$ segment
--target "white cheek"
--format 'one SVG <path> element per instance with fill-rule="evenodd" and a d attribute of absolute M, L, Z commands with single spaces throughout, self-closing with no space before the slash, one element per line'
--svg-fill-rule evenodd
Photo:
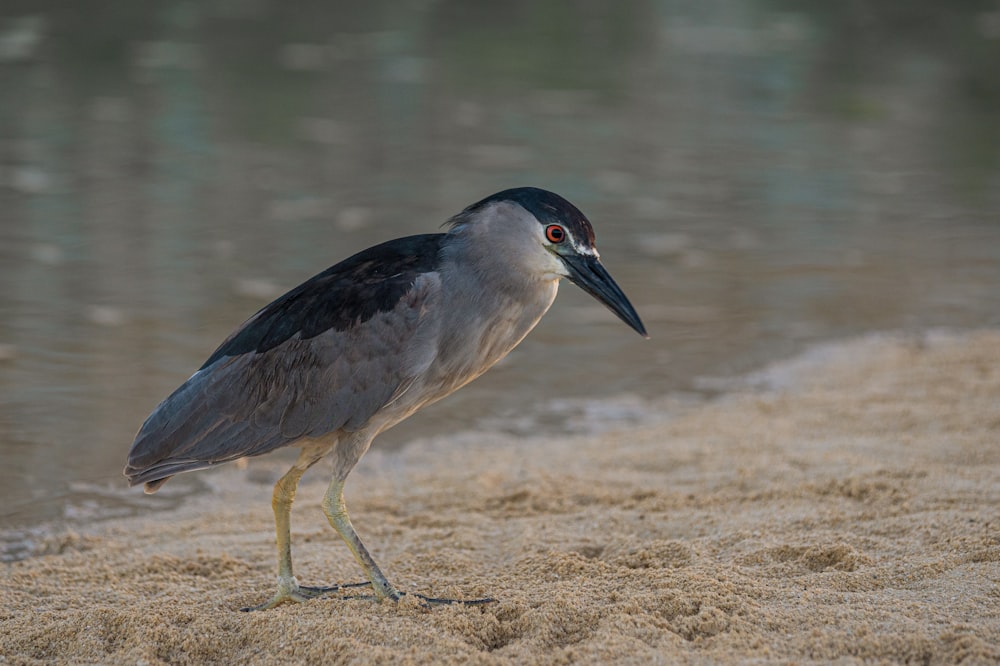
<path fill-rule="evenodd" d="M 560 278 L 567 277 L 569 274 L 563 261 L 558 258 L 553 252 L 549 251 L 545 253 L 546 257 L 543 278 L 555 280 Z"/>

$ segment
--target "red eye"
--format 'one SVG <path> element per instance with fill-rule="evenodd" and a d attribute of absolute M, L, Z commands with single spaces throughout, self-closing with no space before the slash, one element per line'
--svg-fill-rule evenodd
<path fill-rule="evenodd" d="M 552 243 L 560 243 L 564 241 L 566 236 L 565 230 L 560 225 L 548 225 L 545 230 L 545 235 L 548 241 Z"/>

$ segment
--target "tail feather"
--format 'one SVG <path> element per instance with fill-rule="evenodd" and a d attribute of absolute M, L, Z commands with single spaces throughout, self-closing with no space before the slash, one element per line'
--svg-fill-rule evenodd
<path fill-rule="evenodd" d="M 214 466 L 226 461 L 215 462 L 192 460 L 168 460 L 142 469 L 126 466 L 124 473 L 128 480 L 130 487 L 142 484 L 146 485 L 144 489 L 147 494 L 151 494 L 155 492 L 165 483 L 176 474 L 203 469 Z"/>
<path fill-rule="evenodd" d="M 166 477 L 159 480 L 148 482 L 144 484 L 144 492 L 147 494 L 153 494 L 164 484 L 172 477 Z"/>
<path fill-rule="evenodd" d="M 200 370 L 156 407 L 140 428 L 131 447 L 124 473 L 132 487 L 144 482 L 146 493 L 154 493 L 174 474 L 202 469 L 248 456 L 263 454 L 287 443 L 274 429 L 263 429 L 255 427 L 252 422 L 220 403 L 216 383 L 225 378 Z"/>

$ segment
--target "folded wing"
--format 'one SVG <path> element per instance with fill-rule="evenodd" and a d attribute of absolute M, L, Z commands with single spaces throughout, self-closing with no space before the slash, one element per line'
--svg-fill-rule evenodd
<path fill-rule="evenodd" d="M 440 281 L 435 270 L 441 234 L 407 237 L 371 248 L 319 274 L 263 308 L 240 327 L 212 354 L 203 366 L 156 408 L 140 429 L 130 451 L 125 471 L 131 485 L 145 482 L 152 491 L 175 474 L 272 451 L 305 438 L 317 438 L 339 430 L 360 430 L 379 409 L 399 396 L 428 365 L 434 354 L 426 329 L 436 324 L 425 315 L 432 301 L 440 296 Z"/>

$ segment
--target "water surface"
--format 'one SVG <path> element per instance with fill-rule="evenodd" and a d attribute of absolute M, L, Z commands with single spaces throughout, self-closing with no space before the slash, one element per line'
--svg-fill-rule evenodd
<path fill-rule="evenodd" d="M 396 236 L 432 231 L 466 204 L 506 187 L 532 184 L 558 191 L 593 220 L 604 260 L 646 321 L 652 339 L 644 341 L 568 283 L 550 314 L 508 360 L 476 383 L 383 436 L 380 446 L 400 446 L 421 437 L 486 428 L 528 433 L 614 427 L 647 417 L 645 400 L 674 391 L 704 391 L 704 377 L 736 374 L 819 341 L 877 330 L 980 327 L 1000 324 L 1000 12 L 989 2 L 796 3 L 774 2 L 469 3 L 463 2 L 278 3 L 232 0 L 221 2 L 17 2 L 0 10 L 0 527 L 28 530 L 40 521 L 83 522 L 161 504 L 124 489 L 121 467 L 135 431 L 154 405 L 196 369 L 230 330 L 271 298 L 361 248 Z M 199 488 L 196 474 L 169 483 L 180 497 Z"/>

